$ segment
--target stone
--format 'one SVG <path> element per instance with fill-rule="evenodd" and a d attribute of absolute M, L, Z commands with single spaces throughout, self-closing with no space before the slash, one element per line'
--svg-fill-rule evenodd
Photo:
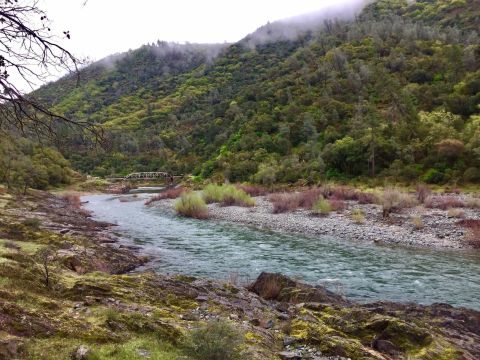
<path fill-rule="evenodd" d="M 145 358 L 151 358 L 151 352 L 147 351 L 149 350 L 142 349 L 138 349 L 137 352 L 138 355 Z"/>
<path fill-rule="evenodd" d="M 295 337 L 287 336 L 283 339 L 283 342 L 284 346 L 288 346 L 293 344 L 298 340 Z"/>
<path fill-rule="evenodd" d="M 302 355 L 300 353 L 296 352 L 287 351 L 283 351 L 283 352 L 278 353 L 279 358 L 283 360 L 300 360 L 302 359 Z"/>
<path fill-rule="evenodd" d="M 72 355 L 72 360 L 87 360 L 89 355 L 90 355 L 91 351 L 88 347 L 84 345 L 80 345 L 74 352 Z"/>

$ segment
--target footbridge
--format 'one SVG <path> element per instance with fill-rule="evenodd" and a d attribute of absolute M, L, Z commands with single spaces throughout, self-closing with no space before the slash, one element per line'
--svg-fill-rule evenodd
<path fill-rule="evenodd" d="M 114 181 L 126 181 L 147 180 L 152 180 L 161 179 L 171 183 L 177 178 L 183 177 L 181 176 L 174 176 L 168 172 L 162 171 L 157 171 L 153 172 L 137 172 L 131 173 L 123 177 L 112 177 L 107 180 Z"/>

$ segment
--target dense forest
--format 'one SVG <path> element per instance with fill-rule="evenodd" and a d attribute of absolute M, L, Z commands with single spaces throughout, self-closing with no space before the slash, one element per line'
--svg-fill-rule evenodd
<path fill-rule="evenodd" d="M 132 171 L 167 170 L 179 174 L 192 174 L 198 179 L 259 182 L 264 184 L 297 182 L 314 183 L 325 180 L 375 179 L 407 182 L 446 183 L 472 183 L 480 181 L 480 35 L 480 2 L 473 0 L 378 0 L 369 4 L 353 20 L 321 19 L 311 29 L 293 32 L 297 27 L 293 21 L 268 24 L 238 43 L 218 45 L 172 44 L 159 41 L 125 53 L 112 56 L 82 69 L 80 86 L 73 75 L 42 87 L 32 95 L 63 115 L 104 125 L 106 141 L 101 148 L 92 148 L 88 135 L 66 129 L 56 146 L 77 170 L 99 176 L 128 173 Z M 289 28 L 289 37 L 278 36 L 278 28 Z"/>

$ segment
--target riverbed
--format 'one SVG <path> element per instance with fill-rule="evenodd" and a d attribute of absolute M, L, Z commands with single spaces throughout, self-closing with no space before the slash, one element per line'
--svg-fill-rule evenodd
<path fill-rule="evenodd" d="M 221 221 L 199 220 L 181 218 L 162 208 L 144 206 L 145 194 L 139 194 L 136 199 L 130 196 L 94 195 L 84 196 L 85 208 L 92 212 L 95 219 L 118 224 L 114 229 L 123 244 L 138 246 L 140 252 L 151 256 L 152 260 L 148 266 L 161 273 L 182 274 L 247 282 L 263 271 L 278 272 L 295 277 L 309 283 L 323 285 L 356 301 L 367 302 L 382 300 L 428 304 L 439 302 L 480 309 L 480 256 L 461 250 L 416 249 L 341 239 L 329 236 L 290 235 Z"/>

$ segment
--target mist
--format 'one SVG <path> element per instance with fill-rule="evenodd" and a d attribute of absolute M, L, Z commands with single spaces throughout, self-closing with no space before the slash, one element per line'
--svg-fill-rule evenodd
<path fill-rule="evenodd" d="M 308 31 L 314 31 L 323 27 L 325 20 L 339 20 L 344 21 L 353 20 L 362 10 L 366 6 L 373 0 L 351 0 L 344 2 L 329 6 L 321 10 L 276 21 L 262 26 L 253 33 L 248 35 L 242 42 L 253 49 L 257 45 L 284 40 L 295 40 L 299 35 Z"/>

